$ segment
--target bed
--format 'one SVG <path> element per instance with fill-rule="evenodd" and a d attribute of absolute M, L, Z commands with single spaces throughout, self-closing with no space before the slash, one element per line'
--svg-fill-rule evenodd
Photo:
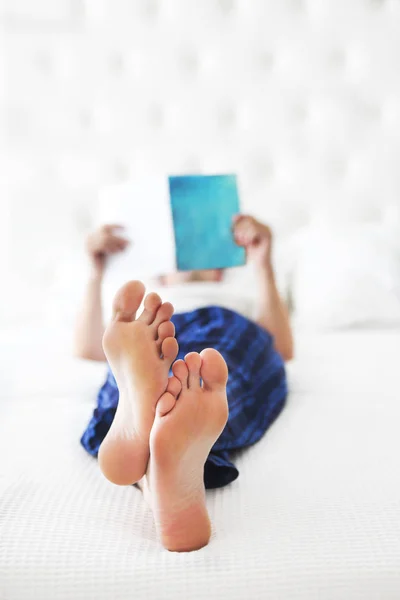
<path fill-rule="evenodd" d="M 79 437 L 93 408 L 95 392 L 105 372 L 102 365 L 82 362 L 69 356 L 69 329 L 33 326 L 4 329 L 1 344 L 0 454 L 0 600 L 75 600 L 126 598 L 167 600 L 179 597 L 195 600 L 205 598 L 323 600 L 397 600 L 400 596 L 400 489 L 399 468 L 400 372 L 398 368 L 400 329 L 325 333 L 296 332 L 297 357 L 288 368 L 291 392 L 286 409 L 261 442 L 236 457 L 241 477 L 229 487 L 207 493 L 208 504 L 214 527 L 211 545 L 197 552 L 181 555 L 164 551 L 157 542 L 151 516 L 137 488 L 117 488 L 103 478 L 95 461 L 79 446 Z"/>
<path fill-rule="evenodd" d="M 221 600 L 400 600 L 400 368 L 400 182 L 398 165 L 400 130 L 400 3 L 396 0 L 82 0 L 4 0 L 0 9 L 2 40 L 0 110 L 7 117 L 0 120 L 0 274 L 0 600 L 216 599 Z M 83 285 L 82 237 L 93 227 L 99 188 L 124 182 L 142 173 L 164 173 L 239 173 L 242 209 L 271 225 L 283 250 L 277 273 L 303 322 L 296 329 L 296 358 L 288 367 L 291 391 L 286 409 L 262 441 L 236 458 L 241 476 L 230 487 L 207 494 L 214 530 L 210 546 L 198 552 L 178 555 L 164 551 L 156 541 L 151 516 L 136 488 L 115 488 L 103 478 L 96 463 L 78 444 L 94 405 L 95 394 L 104 374 L 104 366 L 76 361 L 69 353 L 73 316 Z"/>

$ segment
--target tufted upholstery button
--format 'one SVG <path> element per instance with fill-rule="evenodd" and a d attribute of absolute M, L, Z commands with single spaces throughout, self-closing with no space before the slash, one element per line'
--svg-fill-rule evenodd
<path fill-rule="evenodd" d="M 261 156 L 254 159 L 251 165 L 251 169 L 255 178 L 259 180 L 266 179 L 270 178 L 272 176 L 274 169 L 273 162 L 269 159 Z"/>
<path fill-rule="evenodd" d="M 258 62 L 259 67 L 263 70 L 269 70 L 273 68 L 274 64 L 274 57 L 273 53 L 269 51 L 266 51 L 259 54 L 257 62 Z"/>
<path fill-rule="evenodd" d="M 42 52 L 38 52 L 34 57 L 34 64 L 38 70 L 44 74 L 48 75 L 51 73 L 52 69 L 52 60 L 50 54 Z"/>
<path fill-rule="evenodd" d="M 84 108 L 79 111 L 78 118 L 79 123 L 82 129 L 89 129 L 92 127 L 93 123 L 93 117 L 92 113 L 89 109 L 85 108 Z"/>
<path fill-rule="evenodd" d="M 114 164 L 113 169 L 116 179 L 121 182 L 121 181 L 125 181 L 129 179 L 130 173 L 130 169 L 128 164 L 121 159 L 117 159 Z"/>
<path fill-rule="evenodd" d="M 121 74 L 123 71 L 125 67 L 125 62 L 123 54 L 121 53 L 115 52 L 117 53 L 112 54 L 109 59 L 109 69 L 112 74 L 117 75 Z"/>
<path fill-rule="evenodd" d="M 236 119 L 236 114 L 234 109 L 230 105 L 220 109 L 217 114 L 218 122 L 219 126 L 224 129 L 231 128 L 235 125 Z"/>
<path fill-rule="evenodd" d="M 302 123 L 303 122 L 307 119 L 308 113 L 306 106 L 302 104 L 294 104 L 292 108 L 292 116 L 294 121 L 298 123 Z"/>
<path fill-rule="evenodd" d="M 346 174 L 348 167 L 347 163 L 344 158 L 336 156 L 337 157 L 331 156 L 333 157 L 328 158 L 326 162 L 326 171 L 329 176 L 334 179 L 339 179 L 343 178 Z"/>
<path fill-rule="evenodd" d="M 56 180 L 58 176 L 58 170 L 56 164 L 52 162 L 48 161 L 43 165 L 43 166 L 41 170 L 41 175 L 48 180 Z"/>
<path fill-rule="evenodd" d="M 346 55 L 344 51 L 345 50 L 338 49 L 334 49 L 328 54 L 327 61 L 327 65 L 332 68 L 334 69 L 338 69 L 344 67 L 346 63 Z"/>
<path fill-rule="evenodd" d="M 163 126 L 164 122 L 164 114 L 161 105 L 158 105 L 154 104 L 149 107 L 148 114 L 148 120 L 151 125 L 157 128 L 159 128 Z"/>
<path fill-rule="evenodd" d="M 305 1 L 303 0 L 290 0 L 290 8 L 293 10 L 297 11 L 301 11 L 305 9 Z"/>
<path fill-rule="evenodd" d="M 222 12 L 226 14 L 228 14 L 232 13 L 235 9 L 235 0 L 218 0 L 218 3 Z"/>
<path fill-rule="evenodd" d="M 141 13 L 145 16 L 149 18 L 153 18 L 156 17 L 160 10 L 160 5 L 158 0 L 142 0 L 141 5 Z"/>
<path fill-rule="evenodd" d="M 192 50 L 186 50 L 180 55 L 179 60 L 180 66 L 182 70 L 186 75 L 195 74 L 198 69 L 199 65 L 198 57 Z"/>

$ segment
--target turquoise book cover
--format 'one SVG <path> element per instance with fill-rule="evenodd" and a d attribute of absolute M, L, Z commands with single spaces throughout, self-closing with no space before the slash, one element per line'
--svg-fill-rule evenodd
<path fill-rule="evenodd" d="M 175 240 L 176 268 L 180 271 L 227 268 L 244 265 L 246 260 L 245 251 L 235 243 L 232 230 L 233 216 L 240 212 L 238 189 L 236 175 L 193 175 L 189 176 L 169 176 L 169 189 Z"/>

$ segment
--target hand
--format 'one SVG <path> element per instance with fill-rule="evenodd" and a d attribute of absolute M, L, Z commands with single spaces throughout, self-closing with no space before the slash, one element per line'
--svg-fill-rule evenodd
<path fill-rule="evenodd" d="M 119 235 L 121 230 L 124 229 L 119 225 L 104 225 L 89 235 L 86 241 L 86 249 L 96 274 L 101 275 L 103 274 L 106 262 L 108 256 L 123 251 L 128 246 L 129 241 Z"/>
<path fill-rule="evenodd" d="M 236 215 L 233 220 L 233 224 L 234 238 L 237 244 L 245 248 L 247 253 L 247 257 L 261 267 L 271 267 L 272 241 L 272 230 L 267 226 L 261 223 L 251 216 L 243 215 Z"/>

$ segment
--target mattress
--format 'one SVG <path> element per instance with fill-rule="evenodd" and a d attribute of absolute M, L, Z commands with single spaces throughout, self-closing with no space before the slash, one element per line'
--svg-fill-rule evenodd
<path fill-rule="evenodd" d="M 317 334 L 297 333 L 297 357 L 289 367 L 290 395 L 285 411 L 260 442 L 236 457 L 240 478 L 227 488 L 208 492 L 207 500 L 213 523 L 213 534 L 209 547 L 187 554 L 169 553 L 158 544 L 150 513 L 136 487 L 116 488 L 102 477 L 95 461 L 79 446 L 79 437 L 93 409 L 96 391 L 104 375 L 104 366 L 82 362 L 69 357 L 69 331 L 32 326 L 2 331 L 0 350 L 0 452 L 0 599 L 5 600 L 157 599 L 164 600 L 213 598 L 218 599 L 368 600 L 400 598 L 400 434 L 400 372 L 399 368 L 400 332 L 386 331 Z"/>

